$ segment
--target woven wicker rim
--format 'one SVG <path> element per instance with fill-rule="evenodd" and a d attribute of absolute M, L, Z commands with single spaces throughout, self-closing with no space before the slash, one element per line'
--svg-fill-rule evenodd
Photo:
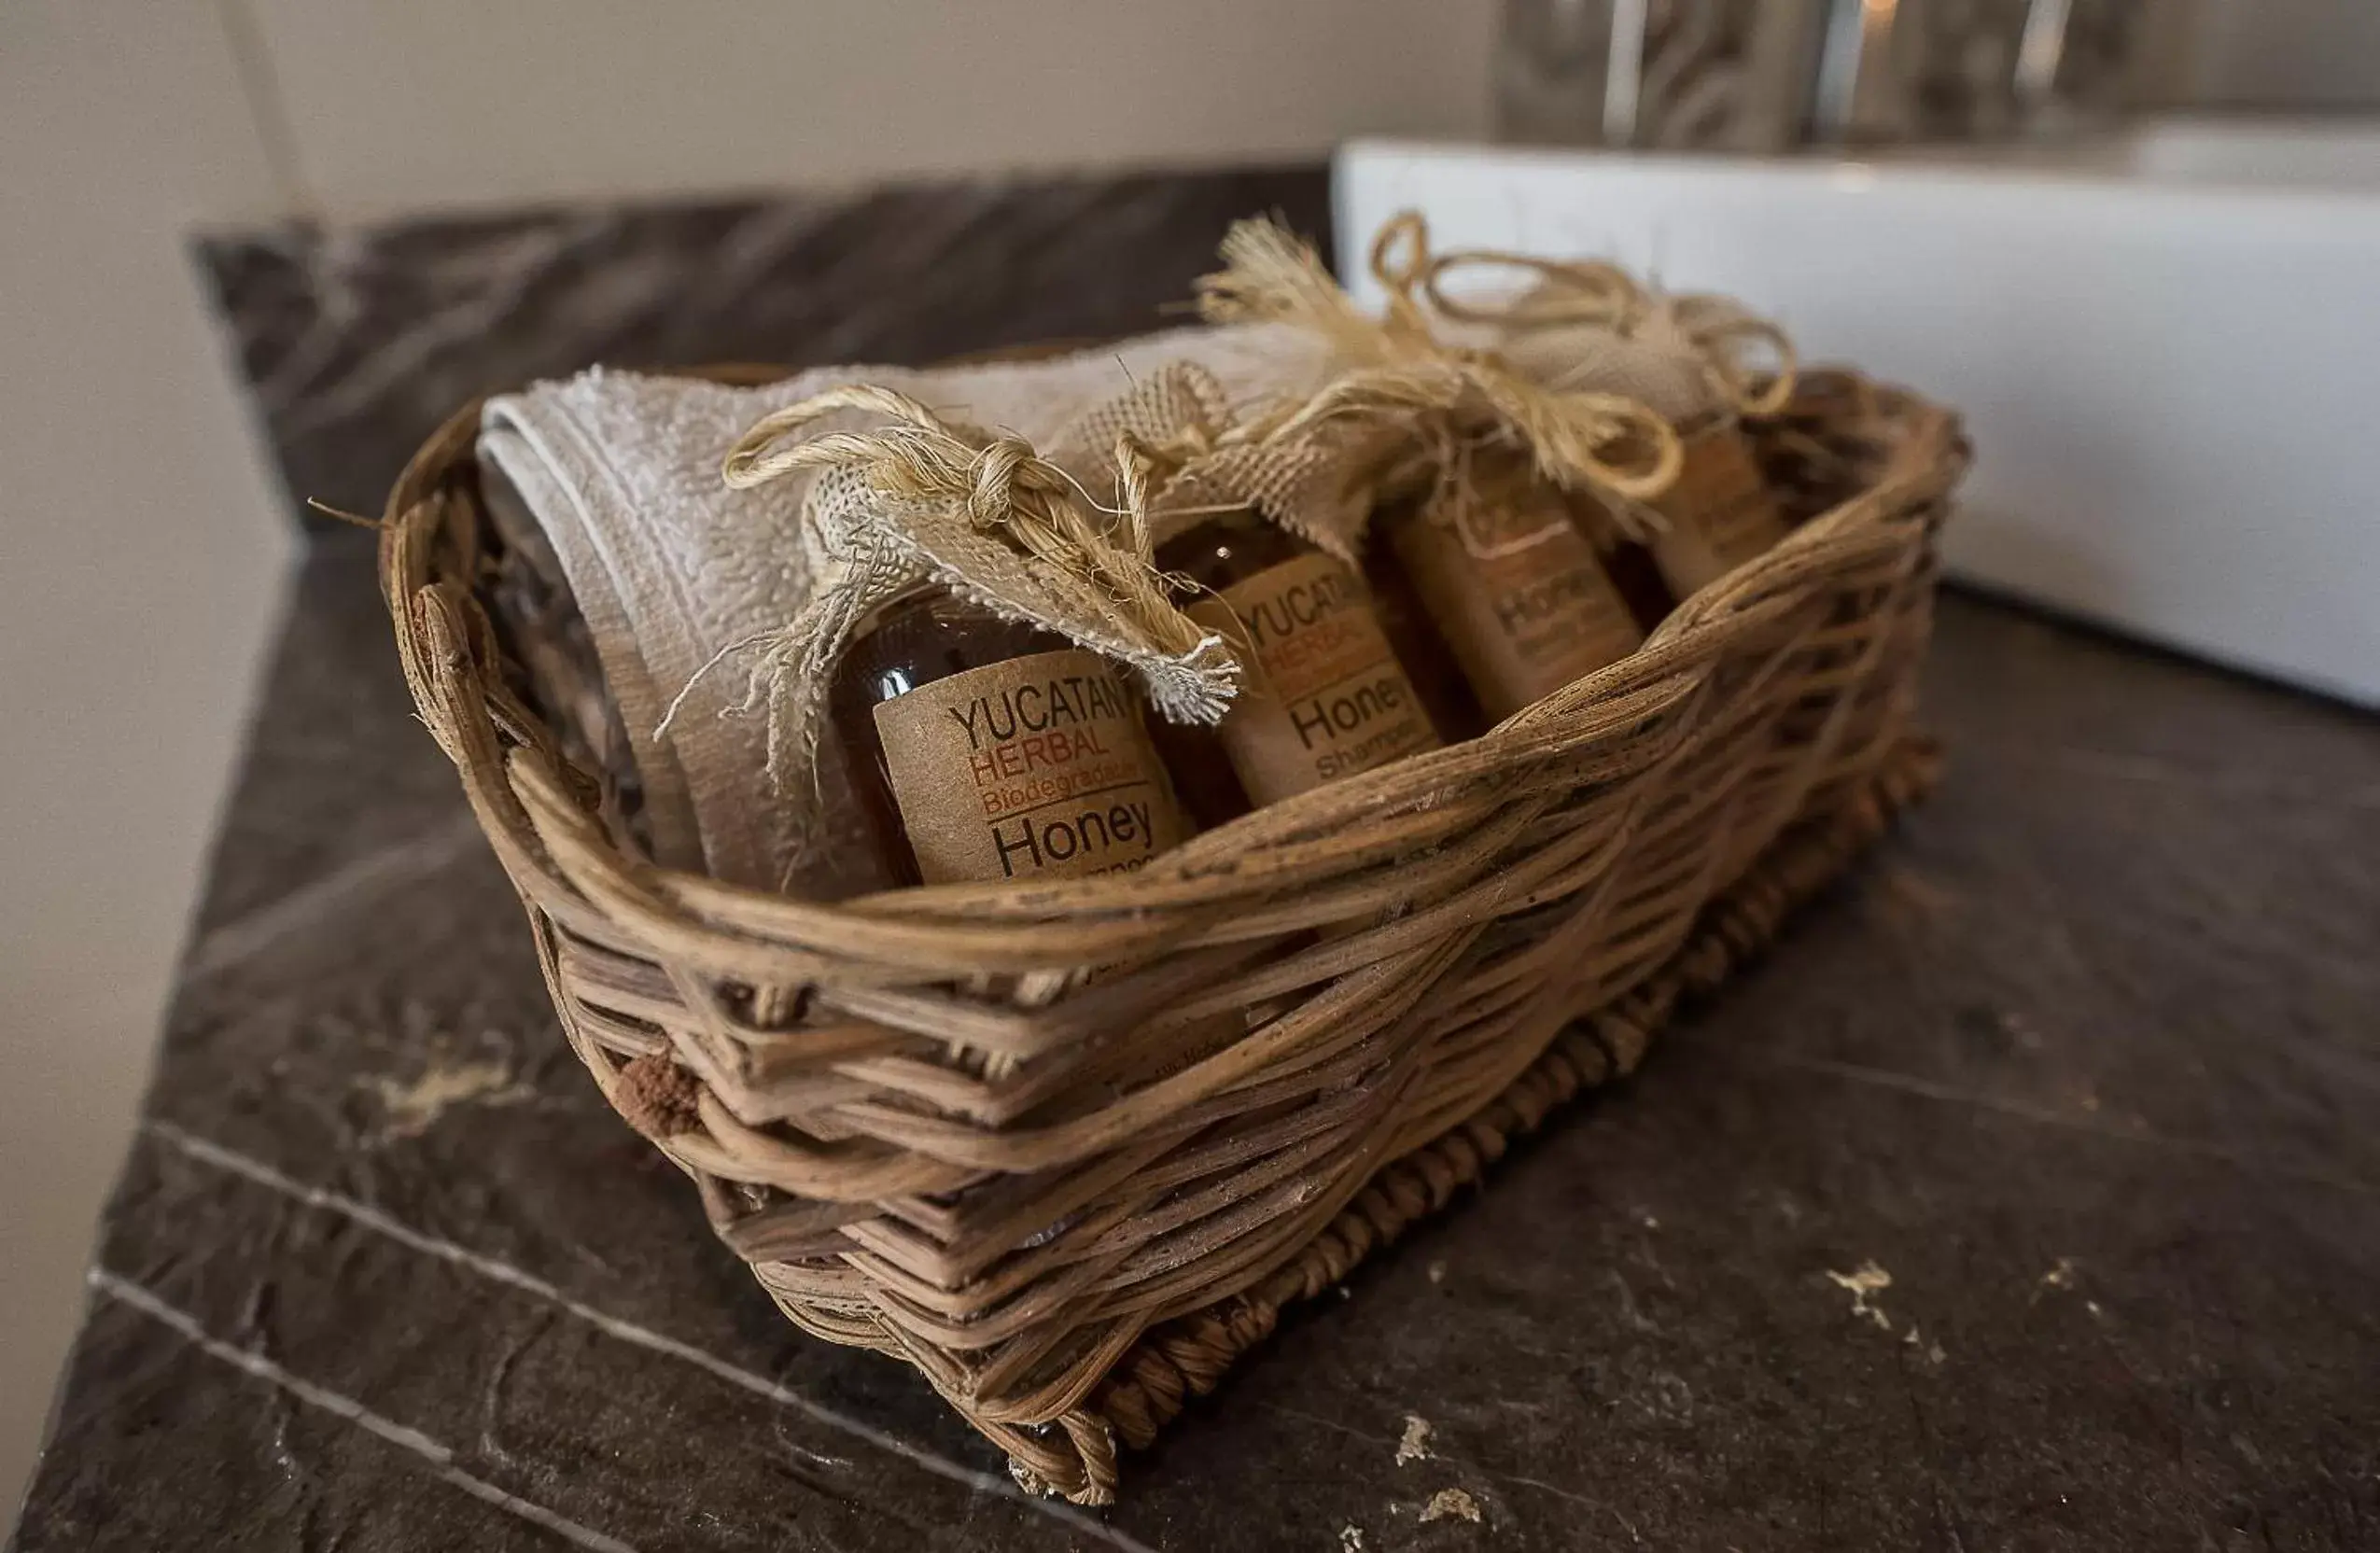
<path fill-rule="evenodd" d="M 381 577 L 409 685 L 526 905 L 563 1026 L 609 1098 L 696 1180 L 714 1224 L 805 1330 L 903 1356 L 1006 1451 L 1022 1481 L 1089 1503 L 1113 1495 L 1116 1434 L 1137 1443 L 1267 1328 L 1280 1307 L 1410 1216 L 1413 1182 L 1464 1178 L 1551 1100 L 1632 1063 L 1645 1030 L 1725 938 L 1723 901 L 1798 897 L 1796 880 L 1830 873 L 1924 782 L 1929 758 L 1905 734 L 1932 586 L 1932 537 L 1967 455 L 1954 418 L 1909 394 L 1863 388 L 1887 438 L 1862 489 L 1676 610 L 1640 651 L 1462 744 L 1314 790 L 1203 834 L 1134 874 L 1043 886 L 945 885 L 819 904 L 652 867 L 613 844 L 551 729 L 508 685 L 497 636 L 474 594 L 483 565 L 468 472 L 480 406 L 461 410 L 417 454 L 389 498 Z M 1308 1184 L 1275 1219 L 1183 1228 L 1097 1285 L 1068 1274 L 1081 1245 L 1018 1246 L 968 1222 L 929 1245 L 877 1210 L 991 1173 L 1028 1187 L 1116 1158 L 1132 1167 L 1102 1188 L 1126 1195 L 1174 1155 L 1125 1156 L 1190 1115 L 1245 1126 L 1225 1102 L 1278 1092 L 1339 1116 L 1332 1137 L 1296 1142 Z M 1024 1105 L 947 1056 L 961 1048 L 1062 1078 L 1097 1068 L 1102 1030 L 1166 1011 L 1153 1028 L 1257 1005 L 1281 1009 L 1239 1042 L 1060 1126 L 1013 1126 Z M 761 1071 L 820 1022 L 929 1045 L 901 1071 L 802 1048 L 799 1072 Z M 1392 1047 L 1391 1084 L 1350 1112 L 1331 1073 Z M 790 1252 L 760 1228 L 804 1217 L 871 1249 Z M 1592 1073 L 1563 1028 L 1586 1014 L 1606 1054 Z M 1511 918 L 1538 926 L 1483 960 L 1486 930 Z M 788 1147 L 774 1126 L 860 1142 Z M 764 1182 L 777 1206 L 754 1209 L 728 1186 Z M 1673 785 L 1694 760 L 1720 798 Z M 1103 968 L 1094 988 L 1057 997 L 1083 966 Z M 773 368 L 709 371 L 731 384 L 771 380 Z M 1003 1255 L 1042 1269 L 983 1276 Z"/>

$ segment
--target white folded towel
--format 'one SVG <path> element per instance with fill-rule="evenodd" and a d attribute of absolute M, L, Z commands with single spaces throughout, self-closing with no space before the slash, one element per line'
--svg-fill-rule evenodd
<path fill-rule="evenodd" d="M 1174 361 L 1195 361 L 1216 375 L 1235 413 L 1251 414 L 1282 394 L 1311 392 L 1328 367 L 1315 339 L 1285 325 L 1180 329 L 1062 357 L 926 370 L 859 366 L 819 368 L 760 388 L 598 370 L 488 401 L 478 445 L 483 468 L 508 482 L 550 543 L 583 617 L 621 715 L 642 790 L 646 824 L 655 862 L 812 898 L 833 898 L 878 882 L 867 849 L 833 821 L 847 797 L 831 749 L 819 772 L 830 824 L 805 824 L 792 805 L 812 800 L 770 788 L 765 718 L 736 715 L 744 679 L 733 672 L 697 676 L 726 649 L 792 619 L 806 596 L 796 531 L 809 479 L 799 475 L 750 491 L 730 490 L 720 476 L 725 452 L 762 414 L 840 385 L 875 383 L 916 398 L 941 413 L 1048 445 L 1073 422 Z M 819 422 L 810 435 L 862 425 L 847 414 Z M 683 691 L 685 697 L 663 735 L 662 719 Z"/>

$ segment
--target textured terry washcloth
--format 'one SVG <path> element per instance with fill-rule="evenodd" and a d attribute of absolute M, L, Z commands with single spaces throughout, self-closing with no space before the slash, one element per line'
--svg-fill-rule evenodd
<path fill-rule="evenodd" d="M 924 370 L 858 366 L 818 368 L 761 388 L 596 370 L 488 401 L 478 445 L 482 465 L 508 481 L 551 546 L 584 621 L 620 712 L 642 790 L 646 826 L 655 862 L 813 898 L 833 898 L 873 884 L 863 847 L 816 846 L 846 828 L 833 824 L 844 789 L 830 749 L 818 773 L 828 824 L 798 811 L 810 797 L 783 791 L 770 779 L 767 718 L 739 714 L 744 675 L 702 672 L 735 648 L 793 619 L 810 593 L 799 532 L 809 473 L 739 491 L 722 483 L 721 459 L 757 419 L 831 389 L 867 383 L 905 394 L 947 415 L 1047 445 L 1091 412 L 1159 377 L 1169 363 L 1192 361 L 1211 371 L 1230 413 L 1242 416 L 1312 389 L 1324 363 L 1313 342 L 1294 329 L 1265 326 L 1177 330 L 1059 357 Z M 867 427 L 868 416 L 843 413 L 805 429 L 809 436 Z"/>

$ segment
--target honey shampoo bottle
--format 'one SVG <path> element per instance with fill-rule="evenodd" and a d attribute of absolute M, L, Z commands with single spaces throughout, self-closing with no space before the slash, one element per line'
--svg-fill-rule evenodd
<path fill-rule="evenodd" d="M 1351 567 L 1244 508 L 1203 520 L 1155 548 L 1159 570 L 1185 579 L 1195 591 L 1182 595 L 1184 613 L 1232 643 L 1245 679 L 1237 702 L 1211 735 L 1190 732 L 1168 744 L 1199 818 L 1210 823 L 1441 745 L 1442 740 L 1387 639 L 1362 579 Z"/>
<path fill-rule="evenodd" d="M 1624 526 L 1648 531 L 1646 549 L 1668 595 L 1682 599 L 1773 546 L 1788 532 L 1778 501 L 1764 481 L 1740 417 L 1775 413 L 1790 396 L 1796 360 L 1784 332 L 1722 296 L 1647 294 L 1612 266 L 1523 259 L 1522 266 L 1542 273 L 1543 282 L 1514 303 L 1487 309 L 1440 302 L 1453 317 L 1499 329 L 1496 350 L 1530 379 L 1569 390 L 1622 394 L 1642 403 L 1673 424 L 1682 443 L 1682 465 L 1673 484 L 1646 504 L 1660 521 Z M 1774 370 L 1757 372 L 1744 360 L 1745 352 L 1765 343 Z M 1484 256 L 1449 255 L 1436 262 L 1440 271 Z"/>
<path fill-rule="evenodd" d="M 1710 415 L 1701 427 L 1684 431 L 1684 461 L 1676 483 L 1650 504 L 1665 522 L 1648 541 L 1652 556 L 1671 592 L 1680 600 L 1774 546 L 1788 532 L 1778 501 L 1760 473 L 1746 435 L 1732 413 Z"/>
<path fill-rule="evenodd" d="M 1527 456 L 1507 449 L 1472 455 L 1460 497 L 1410 499 L 1376 517 L 1375 542 L 1386 546 L 1404 582 L 1454 657 L 1487 721 L 1493 722 L 1632 651 L 1644 640 L 1637 621 L 1561 491 L 1541 478 Z"/>
<path fill-rule="evenodd" d="M 835 730 L 852 757 L 855 785 L 880 853 L 903 883 L 1054 880 L 1137 869 L 1194 832 L 1150 737 L 1140 696 L 1116 665 L 1043 628 L 1003 619 L 936 584 L 925 584 L 892 599 L 861 623 L 838 667 L 829 699 Z"/>

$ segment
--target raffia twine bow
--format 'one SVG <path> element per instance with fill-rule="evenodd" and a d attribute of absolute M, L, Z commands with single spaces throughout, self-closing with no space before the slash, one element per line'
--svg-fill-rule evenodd
<path fill-rule="evenodd" d="M 830 390 L 762 416 L 726 454 L 721 475 L 728 487 L 748 491 L 804 471 L 814 472 L 800 521 L 810 596 L 790 622 L 724 647 L 690 679 L 663 720 L 664 731 L 694 684 L 733 657 L 749 659 L 746 692 L 731 713 L 768 715 L 769 780 L 781 790 L 796 772 L 815 773 L 821 707 L 834 668 L 865 615 L 918 583 L 938 582 L 998 615 L 1043 626 L 1132 668 L 1157 711 L 1176 721 L 1218 721 L 1237 689 L 1240 669 L 1222 637 L 1194 623 L 1171 603 L 1152 561 L 1145 527 L 1094 523 L 1076 482 L 1023 439 L 945 418 L 907 394 L 861 384 Z M 799 435 L 822 417 L 853 410 L 884 418 L 875 428 Z"/>
<path fill-rule="evenodd" d="M 1434 329 L 1422 300 L 1432 266 L 1422 217 L 1407 213 L 1384 225 L 1371 248 L 1371 271 L 1388 291 L 1388 310 L 1378 317 L 1365 311 L 1335 282 L 1312 248 L 1269 219 L 1237 222 L 1223 244 L 1224 270 L 1198 282 L 1198 305 L 1210 322 L 1284 322 L 1314 330 L 1326 340 L 1344 368 L 1323 390 L 1276 417 L 1267 434 L 1289 439 L 1312 427 L 1351 418 L 1402 426 L 1417 433 L 1430 452 L 1442 498 L 1463 477 L 1463 449 L 1501 441 L 1530 455 L 1541 476 L 1561 487 L 1593 489 L 1637 505 L 1669 488 L 1682 466 L 1682 446 L 1671 423 L 1644 404 L 1623 395 L 1550 385 L 1533 380 L 1497 352 L 1449 343 Z"/>
<path fill-rule="evenodd" d="M 1622 267 L 1603 260 L 1560 260 L 1503 249 L 1463 249 L 1428 257 L 1421 217 L 1408 212 L 1393 222 L 1415 222 L 1419 288 L 1433 309 L 1449 319 L 1497 327 L 1512 334 L 1560 329 L 1590 329 L 1660 344 L 1675 343 L 1693 353 L 1719 402 L 1741 414 L 1773 415 L 1791 400 L 1798 366 L 1797 352 L 1782 328 L 1717 293 L 1663 293 L 1641 285 Z M 1449 292 L 1444 283 L 1449 273 L 1465 269 L 1517 270 L 1536 277 L 1534 286 L 1488 303 Z"/>

